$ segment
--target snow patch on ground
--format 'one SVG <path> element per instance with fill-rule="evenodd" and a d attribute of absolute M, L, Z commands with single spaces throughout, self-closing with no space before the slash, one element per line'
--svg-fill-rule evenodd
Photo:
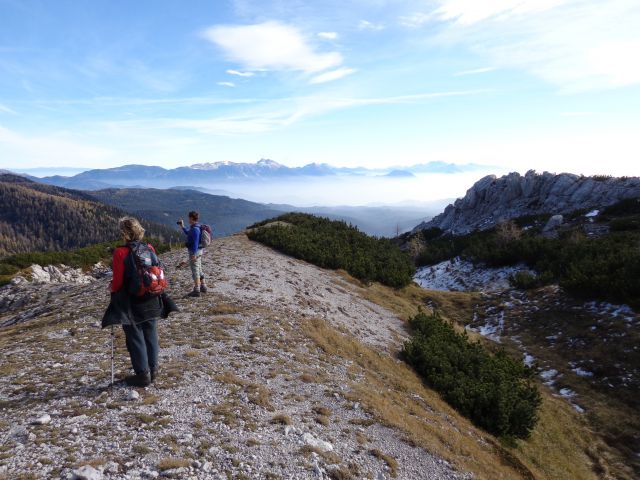
<path fill-rule="evenodd" d="M 457 257 L 456 258 L 442 262 L 432 266 L 418 268 L 413 280 L 425 289 L 447 291 L 503 291 L 510 287 L 509 280 L 510 276 L 520 271 L 528 269 L 521 265 L 512 267 L 490 268 L 482 267 Z"/>
<path fill-rule="evenodd" d="M 532 367 L 535 361 L 535 357 L 527 353 L 524 353 L 523 356 L 523 362 L 526 366 L 531 367 Z"/>
<path fill-rule="evenodd" d="M 554 369 L 551 369 L 540 372 L 540 377 L 544 380 L 546 385 L 551 385 L 555 382 L 555 378 L 558 374 L 558 371 Z"/>
<path fill-rule="evenodd" d="M 568 388 L 562 388 L 559 390 L 559 394 L 563 397 L 568 398 L 574 397 L 576 394 L 574 391 Z"/>
<path fill-rule="evenodd" d="M 572 369 L 572 371 L 581 377 L 593 377 L 594 375 L 594 373 L 590 371 L 580 368 L 582 367 L 579 367 Z"/>
<path fill-rule="evenodd" d="M 626 322 L 631 323 L 635 321 L 638 314 L 629 306 L 624 304 L 620 305 L 612 304 L 607 302 L 592 301 L 584 303 L 584 308 L 588 311 L 593 313 L 610 315 L 614 317 L 622 317 Z"/>

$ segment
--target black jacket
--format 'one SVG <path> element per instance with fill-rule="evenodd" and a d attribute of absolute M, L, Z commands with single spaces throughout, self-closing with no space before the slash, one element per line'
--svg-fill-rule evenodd
<path fill-rule="evenodd" d="M 111 294 L 111 300 L 102 320 L 102 328 L 112 325 L 120 324 L 124 325 L 139 324 L 152 319 L 156 319 L 163 315 L 163 311 L 166 310 L 164 304 L 167 303 L 173 304 L 176 312 L 177 308 L 171 299 L 165 293 L 161 296 L 154 295 L 139 298 L 128 293 L 124 288 L 119 291 Z M 167 301 L 163 302 L 162 296 L 166 297 Z"/>

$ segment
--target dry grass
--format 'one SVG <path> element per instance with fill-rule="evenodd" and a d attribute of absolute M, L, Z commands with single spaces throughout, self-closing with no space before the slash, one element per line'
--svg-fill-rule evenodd
<path fill-rule="evenodd" d="M 249 397 L 249 401 L 254 404 L 262 407 L 268 410 L 273 410 L 273 407 L 271 403 L 271 394 L 268 388 L 263 385 L 257 384 L 251 384 L 245 387 Z"/>
<path fill-rule="evenodd" d="M 237 306 L 227 303 L 221 302 L 209 308 L 206 312 L 206 314 L 211 315 L 232 315 L 241 312 L 241 308 Z"/>
<path fill-rule="evenodd" d="M 356 441 L 357 441 L 359 445 L 364 445 L 369 442 L 369 438 L 363 433 L 359 431 L 357 432 L 356 433 Z"/>
<path fill-rule="evenodd" d="M 289 415 L 283 414 L 279 414 L 272 417 L 271 422 L 272 424 L 291 425 L 293 424 L 292 420 Z"/>
<path fill-rule="evenodd" d="M 148 394 L 143 398 L 142 403 L 145 405 L 149 405 L 156 404 L 159 402 L 160 398 L 159 396 L 152 394 Z"/>
<path fill-rule="evenodd" d="M 393 478 L 397 477 L 398 463 L 394 458 L 384 453 L 377 449 L 373 449 L 369 451 L 371 455 L 385 462 L 389 468 L 391 474 Z"/>
<path fill-rule="evenodd" d="M 517 449 L 506 449 L 492 436 L 479 430 L 440 399 L 436 393 L 425 387 L 422 381 L 410 367 L 378 352 L 339 332 L 322 320 L 316 319 L 303 324 L 304 332 L 331 358 L 342 358 L 353 362 L 362 368 L 365 380 L 351 385 L 351 391 L 346 394 L 347 399 L 360 402 L 364 410 L 381 423 L 404 432 L 411 442 L 449 461 L 459 469 L 472 471 L 480 478 L 544 478 L 563 479 L 570 478 L 593 479 L 598 478 L 592 469 L 593 463 L 587 454 L 590 442 L 594 441 L 594 436 L 577 421 L 577 416 L 566 403 L 553 401 L 546 395 L 542 410 L 541 420 L 531 440 L 519 443 Z M 564 418 L 565 424 L 559 425 L 558 418 Z"/>
<path fill-rule="evenodd" d="M 334 467 L 328 469 L 327 474 L 331 480 L 354 480 L 360 478 L 362 478 L 361 474 L 360 469 L 357 464 L 353 463 L 349 463 L 348 467 L 340 466 Z"/>
<path fill-rule="evenodd" d="M 230 427 L 235 427 L 239 425 L 238 417 L 235 412 L 235 405 L 228 403 L 212 405 L 210 408 L 211 413 L 214 415 L 214 421 L 222 421 L 226 425 Z"/>
<path fill-rule="evenodd" d="M 81 461 L 76 463 L 76 467 L 80 467 L 88 465 L 97 469 L 99 467 L 109 462 L 105 459 L 106 458 L 99 457 L 101 458 L 96 458 L 88 460 Z"/>
<path fill-rule="evenodd" d="M 336 465 L 341 463 L 341 459 L 335 452 L 331 451 L 324 451 L 318 448 L 309 445 L 305 445 L 298 451 L 306 457 L 310 457 L 312 453 L 314 453 L 322 458 L 329 465 Z"/>
<path fill-rule="evenodd" d="M 178 458 L 172 457 L 164 458 L 159 461 L 158 467 L 160 471 L 172 470 L 173 469 L 189 467 L 191 465 L 191 461 L 187 459 Z"/>
<path fill-rule="evenodd" d="M 153 450 L 149 447 L 143 444 L 137 444 L 133 445 L 132 450 L 133 452 L 139 455 L 145 455 L 152 452 Z"/>

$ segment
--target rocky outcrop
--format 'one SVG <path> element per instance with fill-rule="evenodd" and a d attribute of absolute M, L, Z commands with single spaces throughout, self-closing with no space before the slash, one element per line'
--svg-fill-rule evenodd
<path fill-rule="evenodd" d="M 35 283 L 68 283 L 87 284 L 92 282 L 96 279 L 90 275 L 83 273 L 82 269 L 72 268 L 61 264 L 60 266 L 48 265 L 43 267 L 39 265 L 35 264 L 30 267 L 31 273 L 31 281 Z"/>
<path fill-rule="evenodd" d="M 487 176 L 478 181 L 467 192 L 465 196 L 447 207 L 445 211 L 428 222 L 420 223 L 413 231 L 436 227 L 454 234 L 465 234 L 477 229 L 482 230 L 490 228 L 502 221 L 527 215 L 548 214 L 564 214 L 581 209 L 607 206 L 626 198 L 640 197 L 640 178 L 636 177 L 610 178 L 606 177 L 587 177 L 565 173 L 557 175 L 547 172 L 540 174 L 530 170 L 523 176 L 516 172 L 498 178 L 494 175 Z"/>

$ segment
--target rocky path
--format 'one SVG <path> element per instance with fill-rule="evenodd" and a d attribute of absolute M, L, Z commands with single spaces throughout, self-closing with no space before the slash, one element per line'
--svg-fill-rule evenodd
<path fill-rule="evenodd" d="M 30 284 L 7 287 L 0 294 L 6 308 L 0 304 L 0 325 L 13 325 L 0 329 L 0 478 L 85 478 L 130 479 L 166 477 L 186 479 L 369 478 L 437 479 L 470 477 L 455 472 L 448 463 L 411 444 L 401 432 L 380 424 L 348 394 L 355 384 L 366 389 L 364 371 L 359 365 L 326 353 L 308 332 L 311 325 L 331 327 L 387 356 L 405 337 L 402 322 L 389 312 L 359 297 L 357 288 L 334 272 L 324 271 L 248 241 L 243 235 L 216 240 L 203 261 L 211 292 L 195 300 L 181 298 L 190 288 L 190 270 L 183 262 L 186 252 L 171 252 L 163 256 L 171 282 L 170 293 L 183 310 L 160 322 L 161 369 L 158 381 L 147 389 L 129 389 L 120 382 L 111 390 L 109 332 L 100 330 L 99 321 L 108 301 L 108 278 L 98 279 L 87 285 Z M 117 378 L 128 375 L 129 364 L 122 331 L 116 330 Z"/>

